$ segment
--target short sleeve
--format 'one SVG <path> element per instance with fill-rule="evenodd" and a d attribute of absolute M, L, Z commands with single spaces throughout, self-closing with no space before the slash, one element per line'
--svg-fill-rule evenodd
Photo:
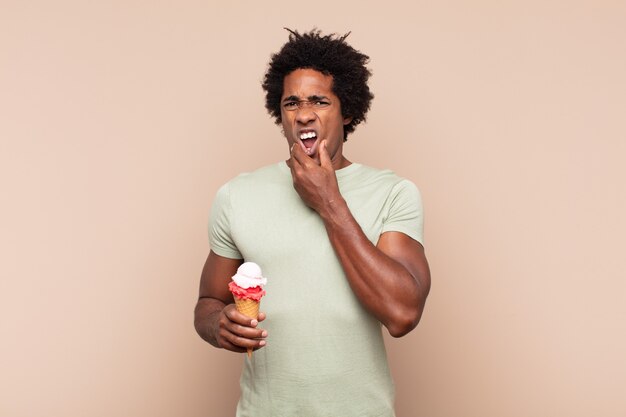
<path fill-rule="evenodd" d="M 383 222 L 382 233 L 389 231 L 395 231 L 404 233 L 413 239 L 423 244 L 423 210 L 421 194 L 416 186 L 410 181 L 404 179 L 396 184 L 392 189 L 388 201 L 389 202 L 387 215 Z"/>
<path fill-rule="evenodd" d="M 234 259 L 241 259 L 243 258 L 232 238 L 231 229 L 231 224 L 232 208 L 230 202 L 230 191 L 227 183 L 218 190 L 211 209 L 209 223 L 209 237 L 210 247 L 212 251 L 221 256 Z"/>

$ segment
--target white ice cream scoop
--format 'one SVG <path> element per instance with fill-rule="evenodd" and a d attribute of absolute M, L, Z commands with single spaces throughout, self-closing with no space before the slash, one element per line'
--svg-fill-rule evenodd
<path fill-rule="evenodd" d="M 238 269 L 236 274 L 231 278 L 239 287 L 244 288 L 248 288 L 262 286 L 266 285 L 267 279 L 262 276 L 262 271 L 260 267 L 256 263 L 252 262 L 244 262 Z"/>

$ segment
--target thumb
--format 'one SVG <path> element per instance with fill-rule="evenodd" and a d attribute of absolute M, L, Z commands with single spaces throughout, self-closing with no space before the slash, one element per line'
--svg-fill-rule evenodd
<path fill-rule="evenodd" d="M 326 147 L 327 141 L 325 140 L 321 143 L 320 152 L 320 163 L 322 167 L 328 168 L 328 167 L 332 168 L 332 163 Z"/>

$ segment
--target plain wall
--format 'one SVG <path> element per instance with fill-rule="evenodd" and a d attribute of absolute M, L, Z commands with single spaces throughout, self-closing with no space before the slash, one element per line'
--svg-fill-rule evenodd
<path fill-rule="evenodd" d="M 233 416 L 243 356 L 216 350 L 196 336 L 192 323 L 200 272 L 208 251 L 207 216 L 216 188 L 236 174 L 287 158 L 287 143 L 265 111 L 260 83 L 269 58 L 288 38 L 283 26 L 304 30 L 317 26 L 326 32 L 351 32 L 349 43 L 371 56 L 371 87 L 376 97 L 367 121 L 349 138 L 344 151 L 351 160 L 395 171 L 419 184 L 426 207 L 426 247 L 434 283 L 421 324 L 404 339 L 386 338 L 397 389 L 397 416 L 451 417 L 626 416 L 626 283 L 624 247 L 626 200 L 626 5 L 622 1 L 274 2 L 4 1 L 0 5 L 0 327 L 0 415 L 10 417 L 61 416 Z"/>

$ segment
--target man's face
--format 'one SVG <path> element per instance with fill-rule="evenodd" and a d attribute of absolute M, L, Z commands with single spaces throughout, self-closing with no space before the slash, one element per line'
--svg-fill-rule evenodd
<path fill-rule="evenodd" d="M 298 69 L 285 76 L 283 86 L 283 94 L 281 98 L 281 110 L 282 126 L 290 148 L 294 144 L 302 147 L 305 152 L 319 164 L 319 145 L 322 140 L 327 140 L 326 147 L 336 169 L 342 167 L 344 159 L 342 153 L 344 126 L 350 122 L 352 118 L 344 118 L 341 113 L 341 104 L 339 99 L 332 91 L 333 77 L 311 69 Z"/>

